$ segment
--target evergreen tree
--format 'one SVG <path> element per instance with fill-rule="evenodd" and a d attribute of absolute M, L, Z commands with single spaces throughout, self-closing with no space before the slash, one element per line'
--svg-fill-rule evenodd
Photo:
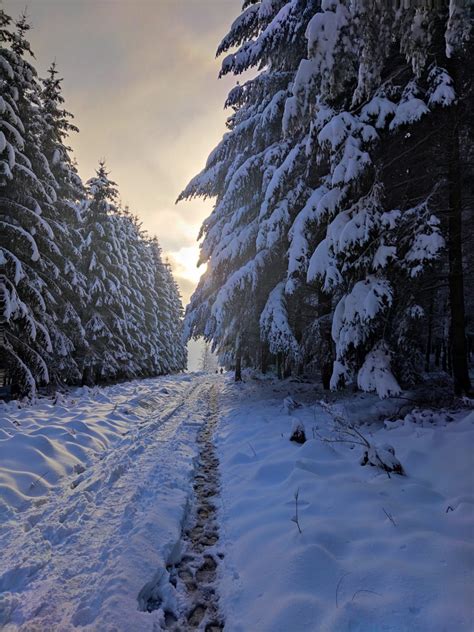
<path fill-rule="evenodd" d="M 88 383 L 117 377 L 129 358 L 126 347 L 127 327 L 124 304 L 127 300 L 123 279 L 124 270 L 121 244 L 117 236 L 117 227 L 114 215 L 117 211 L 118 192 L 115 183 L 110 180 L 104 162 L 100 161 L 96 176 L 87 181 L 88 200 L 84 213 L 84 217 L 82 257 L 87 285 L 88 303 L 83 306 L 82 318 L 87 336 L 88 348 L 83 361 L 83 380 Z"/>
<path fill-rule="evenodd" d="M 86 347 L 85 333 L 79 313 L 82 305 L 87 299 L 85 278 L 81 271 L 80 254 L 82 242 L 80 209 L 85 193 L 83 186 L 75 165 L 70 156 L 70 148 L 65 144 L 70 133 L 79 131 L 71 122 L 73 115 L 63 108 L 64 100 L 61 93 L 61 80 L 58 75 L 54 62 L 49 69 L 47 78 L 42 80 L 41 103 L 43 125 L 41 131 L 42 148 L 55 180 L 56 200 L 54 204 L 54 213 L 49 219 L 55 235 L 56 251 L 53 258 L 58 270 L 56 282 L 55 315 L 57 326 L 62 334 L 58 341 L 58 352 L 53 360 L 53 370 L 59 380 L 76 381 L 82 376 L 76 360 L 84 355 Z"/>
<path fill-rule="evenodd" d="M 203 347 L 202 352 L 200 358 L 200 363 L 199 367 L 201 371 L 208 373 L 214 373 L 217 369 L 217 360 L 216 356 L 212 353 L 211 348 L 209 343 L 205 343 Z"/>
<path fill-rule="evenodd" d="M 234 110 L 227 123 L 229 131 L 211 155 L 203 172 L 192 181 L 181 195 L 180 199 L 196 195 L 217 197 L 214 210 L 201 229 L 201 262 L 207 262 L 207 270 L 201 280 L 188 308 L 186 326 L 188 335 L 212 340 L 214 348 L 233 363 L 265 364 L 266 350 L 269 341 L 261 335 L 260 316 L 271 292 L 280 282 L 284 274 L 285 235 L 293 210 L 302 190 L 291 188 L 277 207 L 273 206 L 273 195 L 293 162 L 303 159 L 303 146 L 294 147 L 283 137 L 282 122 L 285 101 L 290 95 L 291 84 L 304 48 L 303 35 L 312 3 L 296 2 L 245 3 L 242 14 L 234 23 L 218 49 L 218 55 L 237 45 L 238 50 L 224 58 L 221 74 L 233 73 L 238 74 L 254 66 L 264 69 L 256 78 L 236 87 L 230 93 L 225 106 Z"/>
<path fill-rule="evenodd" d="M 0 350 L 0 376 L 11 380 L 22 394 L 33 395 L 38 385 L 78 382 L 81 378 L 90 384 L 109 379 L 124 379 L 182 370 L 186 367 L 186 352 L 182 336 L 182 304 L 168 265 L 162 263 L 159 247 L 153 245 L 142 230 L 137 219 L 118 206 L 118 192 L 102 163 L 85 191 L 66 142 L 69 134 L 78 131 L 65 107 L 55 63 L 50 68 L 47 77 L 39 83 L 35 69 L 29 60 L 33 55 L 26 37 L 29 27 L 25 16 L 21 17 L 13 30 L 10 17 L 0 10 Z"/>
<path fill-rule="evenodd" d="M 154 279 L 154 289 L 156 296 L 155 310 L 158 324 L 157 331 L 157 347 L 161 373 L 175 372 L 185 370 L 187 363 L 187 351 L 183 333 L 183 308 L 179 291 L 168 263 L 162 261 L 161 249 L 157 240 L 153 239 L 150 244 L 153 259 Z"/>
<path fill-rule="evenodd" d="M 258 361 L 244 347 L 255 347 L 256 330 L 276 359 L 281 376 L 292 367 L 319 364 L 324 384 L 335 388 L 354 379 L 363 390 L 375 390 L 382 398 L 419 379 L 423 369 L 423 330 L 429 328 L 430 310 L 425 288 L 441 266 L 448 242 L 452 355 L 458 367 L 454 372 L 457 390 L 468 390 L 462 283 L 462 213 L 459 133 L 450 132 L 451 157 L 447 171 L 438 159 L 432 168 L 438 122 L 456 120 L 457 91 L 464 89 L 452 69 L 454 59 L 467 60 L 469 11 L 452 0 L 449 9 L 395 8 L 388 4 L 339 0 L 305 1 L 247 2 L 218 51 L 239 47 L 224 60 L 222 73 L 238 73 L 255 65 L 261 70 L 256 78 L 230 92 L 228 103 L 236 109 L 228 124 L 229 131 L 210 156 L 203 172 L 189 184 L 182 197 L 197 195 L 217 197 L 214 211 L 202 226 L 201 260 L 209 264 L 187 312 L 187 334 L 209 339 L 221 353 L 233 346 L 236 365 L 243 359 L 256 367 Z M 447 223 L 443 219 L 443 206 L 450 208 Z"/>
<path fill-rule="evenodd" d="M 24 16 L 18 23 L 16 33 L 10 29 L 11 19 L 0 8 L 0 258 L 1 325 L 4 330 L 1 346 L 3 360 L 22 393 L 33 395 L 37 383 L 46 383 L 49 379 L 47 360 L 53 352 L 51 332 L 53 299 L 48 291 L 48 279 L 55 274 L 56 268 L 50 257 L 56 250 L 53 230 L 46 218 L 55 200 L 54 179 L 48 168 L 47 159 L 41 151 L 41 117 L 39 105 L 39 92 L 34 67 L 23 57 L 31 51 L 25 37 L 28 27 Z"/>

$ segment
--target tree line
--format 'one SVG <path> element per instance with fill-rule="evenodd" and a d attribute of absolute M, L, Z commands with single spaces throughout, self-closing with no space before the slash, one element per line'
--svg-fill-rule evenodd
<path fill-rule="evenodd" d="M 470 392 L 468 357 L 473 338 L 473 109 L 473 11 L 461 0 L 432 4 L 335 0 L 244 0 L 242 11 L 217 49 L 218 56 L 224 54 L 220 75 L 250 73 L 252 77 L 230 90 L 225 106 L 231 110 L 224 138 L 211 153 L 202 172 L 191 181 L 179 198 L 215 198 L 214 210 L 201 226 L 201 261 L 208 265 L 187 310 L 185 322 L 187 336 L 206 338 L 228 366 L 235 366 L 237 380 L 244 365 L 265 371 L 272 364 L 280 376 L 317 370 L 326 389 L 351 384 L 386 398 L 422 380 L 427 371 L 437 369 L 451 375 L 456 393 Z"/>
<path fill-rule="evenodd" d="M 104 161 L 100 162 L 95 176 L 85 183 L 81 181 L 67 141 L 70 132 L 77 132 L 72 116 L 64 107 L 61 84 L 55 64 L 50 67 L 46 78 L 40 79 L 33 64 L 33 54 L 27 38 L 29 26 L 25 15 L 15 22 L 0 8 L 0 381 L 13 386 L 20 394 L 32 396 L 38 387 L 48 384 L 87 384 L 149 376 L 183 370 L 187 360 L 182 334 L 183 309 L 178 289 L 168 264 L 164 262 L 158 241 L 143 230 L 137 217 L 120 204 L 117 186 L 110 179 Z"/>

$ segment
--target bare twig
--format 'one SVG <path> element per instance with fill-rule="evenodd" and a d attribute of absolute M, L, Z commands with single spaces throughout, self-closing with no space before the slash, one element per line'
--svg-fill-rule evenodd
<path fill-rule="evenodd" d="M 368 593 L 376 595 L 380 597 L 382 597 L 382 595 L 381 594 L 371 590 L 361 589 L 357 591 L 356 591 L 353 596 L 351 601 L 353 601 L 356 596 L 361 593 Z"/>
<path fill-rule="evenodd" d="M 370 443 L 362 433 L 357 429 L 353 423 L 349 423 L 346 418 L 348 413 L 346 411 L 346 417 L 336 412 L 325 402 L 321 400 L 319 403 L 322 408 L 329 414 L 332 416 L 338 432 L 351 437 L 354 438 L 354 433 L 358 436 L 364 446 L 368 448 L 370 447 Z M 350 441 L 353 443 L 355 441 Z"/>
<path fill-rule="evenodd" d="M 365 444 L 367 448 L 370 448 L 370 444 L 368 440 L 364 437 L 364 435 L 356 429 L 354 425 L 350 424 L 352 425 L 348 425 L 348 427 L 351 431 L 356 433 Z"/>
<path fill-rule="evenodd" d="M 300 534 L 302 534 L 302 531 L 299 523 L 298 508 L 299 488 L 295 493 L 294 498 L 295 496 L 295 515 L 292 520 L 295 522 L 298 528 Z"/>
<path fill-rule="evenodd" d="M 257 457 L 257 454 L 255 450 L 249 441 L 248 444 L 250 447 L 255 457 Z"/>
<path fill-rule="evenodd" d="M 34 481 L 30 484 L 30 489 L 33 489 L 37 484 L 40 480 L 44 479 L 44 477 L 49 473 L 49 469 L 42 474 Z"/>
<path fill-rule="evenodd" d="M 337 584 L 336 589 L 335 600 L 336 604 L 336 608 L 338 608 L 338 592 L 344 578 L 350 574 L 350 572 L 347 572 L 341 576 Z"/>
<path fill-rule="evenodd" d="M 383 510 L 385 514 L 396 528 L 397 525 L 395 521 L 394 522 L 393 516 L 382 507 Z"/>

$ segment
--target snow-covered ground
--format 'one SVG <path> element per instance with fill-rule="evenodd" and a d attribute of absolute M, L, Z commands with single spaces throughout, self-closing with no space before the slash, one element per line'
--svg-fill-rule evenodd
<path fill-rule="evenodd" d="M 139 593 L 149 583 L 159 581 L 180 537 L 181 523 L 190 494 L 196 433 L 206 414 L 207 378 L 184 376 L 141 381 L 90 391 L 79 390 L 59 403 L 44 402 L 17 410 L 12 403 L 1 411 L 0 463 L 2 511 L 0 535 L 0 630 L 51 631 L 65 632 L 77 629 L 106 632 L 114 630 L 127 631 L 152 630 L 163 615 L 162 611 L 148 613 L 139 610 Z"/>
<path fill-rule="evenodd" d="M 0 410 L 0 630 L 31 632 L 125 632 L 158 631 L 164 623 L 164 609 L 178 614 L 183 598 L 170 582 L 167 565 L 178 562 L 182 553 L 181 531 L 193 494 L 192 477 L 197 452 L 196 435 L 209 413 L 209 392 L 218 393 L 215 442 L 220 462 L 221 493 L 214 501 L 221 533 L 214 552 L 219 556 L 217 589 L 226 632 L 469 632 L 474 629 L 472 606 L 474 557 L 473 483 L 474 413 L 469 410 L 401 413 L 402 400 L 379 401 L 374 395 L 348 394 L 322 406 L 318 402 L 323 395 L 312 385 L 271 379 L 234 384 L 230 377 L 194 374 L 138 381 L 101 389 L 80 389 L 55 401 L 41 400 L 33 406 L 4 405 Z M 323 441 L 335 437 L 332 413 L 363 424 L 359 429 L 372 445 L 391 444 L 406 473 L 405 477 L 360 464 L 361 445 Z M 292 429 L 298 422 L 304 425 L 308 440 L 302 446 L 289 441 Z M 157 596 L 151 612 L 143 611 L 153 594 Z"/>
<path fill-rule="evenodd" d="M 318 398 L 313 386 L 273 382 L 259 383 L 250 380 L 241 385 L 227 384 L 221 399 L 221 422 L 218 441 L 222 476 L 221 535 L 225 552 L 221 583 L 221 605 L 226 621 L 225 632 L 466 632 L 474 630 L 473 588 L 474 560 L 473 479 L 474 413 L 466 409 L 457 413 L 418 413 L 403 416 L 402 421 L 382 423 L 390 409 L 396 410 L 400 402 L 380 401 L 369 395 L 352 395 L 336 408 L 353 420 L 372 421 L 361 430 L 371 443 L 393 445 L 407 476 L 388 475 L 379 469 L 359 464 L 362 448 L 351 444 L 322 442 L 320 438 L 333 436 L 331 415 L 316 403 Z M 309 440 L 302 446 L 289 441 L 294 420 L 303 422 Z M 304 405 L 292 410 L 283 404 L 288 393 Z M 299 531 L 295 521 L 295 495 L 297 491 Z"/>

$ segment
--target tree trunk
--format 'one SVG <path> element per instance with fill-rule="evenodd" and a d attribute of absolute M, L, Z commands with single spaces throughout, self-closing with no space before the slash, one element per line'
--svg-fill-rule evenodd
<path fill-rule="evenodd" d="M 330 390 L 330 382 L 332 374 L 332 365 L 330 364 L 324 364 L 321 370 L 321 377 L 322 383 L 324 390 Z"/>
<path fill-rule="evenodd" d="M 446 344 L 445 339 L 443 339 L 442 344 L 442 353 L 441 357 L 442 361 L 442 369 L 444 372 L 448 372 L 447 359 L 447 355 Z"/>
<path fill-rule="evenodd" d="M 281 352 L 277 353 L 277 375 L 278 379 L 283 379 L 283 355 Z"/>
<path fill-rule="evenodd" d="M 268 357 L 267 348 L 265 343 L 261 344 L 260 362 L 260 366 L 261 372 L 262 374 L 266 374 L 268 367 Z"/>
<path fill-rule="evenodd" d="M 240 341 L 238 341 L 237 346 L 235 362 L 235 374 L 234 378 L 236 383 L 237 382 L 242 381 L 241 367 L 242 361 L 241 350 L 241 346 Z"/>
<path fill-rule="evenodd" d="M 433 318 L 433 299 L 431 301 L 429 309 L 428 324 L 428 331 L 426 347 L 425 358 L 425 371 L 428 372 L 430 371 L 430 365 L 432 346 L 432 340 Z"/>
<path fill-rule="evenodd" d="M 82 385 L 89 386 L 89 387 L 94 385 L 93 368 L 90 366 L 86 366 L 83 371 L 82 381 Z"/>
<path fill-rule="evenodd" d="M 471 388 L 468 369 L 465 324 L 464 284 L 463 271 L 462 244 L 462 187 L 459 138 L 458 106 L 456 104 L 447 115 L 451 117 L 453 122 L 450 130 L 448 164 L 449 208 L 448 217 L 448 233 L 449 287 L 451 325 L 450 350 L 455 394 L 459 395 L 470 392 Z M 449 62 L 448 69 L 456 87 L 456 63 L 453 59 Z"/>
<path fill-rule="evenodd" d="M 436 341 L 435 352 L 435 364 L 436 368 L 439 368 L 440 367 L 441 347 L 441 342 L 439 339 Z"/>
<path fill-rule="evenodd" d="M 333 342 L 331 332 L 331 320 L 328 316 L 332 313 L 332 300 L 330 295 L 320 290 L 318 294 L 318 316 L 321 318 L 327 317 L 327 321 L 322 328 L 322 336 L 323 342 L 322 347 L 324 356 L 321 359 L 320 369 L 321 371 L 321 379 L 324 390 L 330 390 L 330 382 L 332 374 L 334 357 L 333 356 Z"/>

